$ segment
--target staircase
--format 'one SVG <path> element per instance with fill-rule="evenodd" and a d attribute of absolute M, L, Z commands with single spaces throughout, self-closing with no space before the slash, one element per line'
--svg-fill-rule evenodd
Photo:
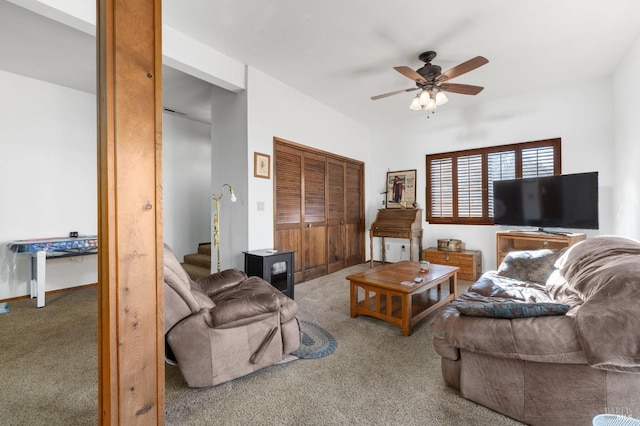
<path fill-rule="evenodd" d="M 184 255 L 184 262 L 181 264 L 191 278 L 191 279 L 195 280 L 201 277 L 209 276 L 211 273 L 211 243 L 202 243 L 198 245 L 198 253 L 188 254 Z"/>

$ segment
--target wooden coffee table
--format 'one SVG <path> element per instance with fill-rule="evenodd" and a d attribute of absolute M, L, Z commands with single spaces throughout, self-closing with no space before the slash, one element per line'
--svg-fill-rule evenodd
<path fill-rule="evenodd" d="M 428 272 L 420 273 L 419 262 L 407 261 L 384 265 L 356 274 L 345 277 L 350 281 L 350 314 L 353 319 L 358 315 L 366 315 L 380 319 L 401 328 L 403 336 L 409 336 L 414 325 L 436 309 L 456 298 L 457 294 L 457 274 L 459 267 L 431 264 Z M 414 282 L 415 277 L 421 277 L 423 281 L 410 285 L 400 284 L 404 282 Z M 441 288 L 441 283 L 449 282 L 448 288 Z"/>

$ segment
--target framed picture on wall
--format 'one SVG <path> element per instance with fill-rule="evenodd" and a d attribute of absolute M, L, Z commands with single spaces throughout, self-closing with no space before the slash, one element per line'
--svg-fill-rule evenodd
<path fill-rule="evenodd" d="M 416 169 L 410 170 L 387 172 L 386 191 L 386 208 L 414 208 L 414 204 L 416 200 Z"/>
<path fill-rule="evenodd" d="M 254 152 L 254 176 L 261 178 L 270 179 L 270 155 L 261 153 L 257 152 Z"/>

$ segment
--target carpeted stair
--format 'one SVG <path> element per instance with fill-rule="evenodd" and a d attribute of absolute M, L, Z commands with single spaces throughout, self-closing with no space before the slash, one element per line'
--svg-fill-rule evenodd
<path fill-rule="evenodd" d="M 184 262 L 181 264 L 193 281 L 201 277 L 207 276 L 211 274 L 211 243 L 202 243 L 198 245 L 198 253 L 188 254 L 184 255 Z"/>

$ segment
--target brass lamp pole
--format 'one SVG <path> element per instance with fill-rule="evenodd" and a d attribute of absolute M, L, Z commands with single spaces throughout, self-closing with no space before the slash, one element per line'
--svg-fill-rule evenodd
<path fill-rule="evenodd" d="M 219 273 L 221 269 L 220 258 L 220 243 L 219 239 L 220 235 L 219 224 L 219 201 L 222 197 L 224 193 L 224 188 L 227 187 L 230 194 L 230 198 L 231 202 L 236 202 L 237 199 L 234 193 L 233 189 L 230 185 L 226 183 L 222 185 L 222 190 L 220 196 L 213 195 L 213 199 L 215 203 L 215 208 L 213 224 L 213 243 L 216 248 L 217 254 L 217 270 Z"/>

